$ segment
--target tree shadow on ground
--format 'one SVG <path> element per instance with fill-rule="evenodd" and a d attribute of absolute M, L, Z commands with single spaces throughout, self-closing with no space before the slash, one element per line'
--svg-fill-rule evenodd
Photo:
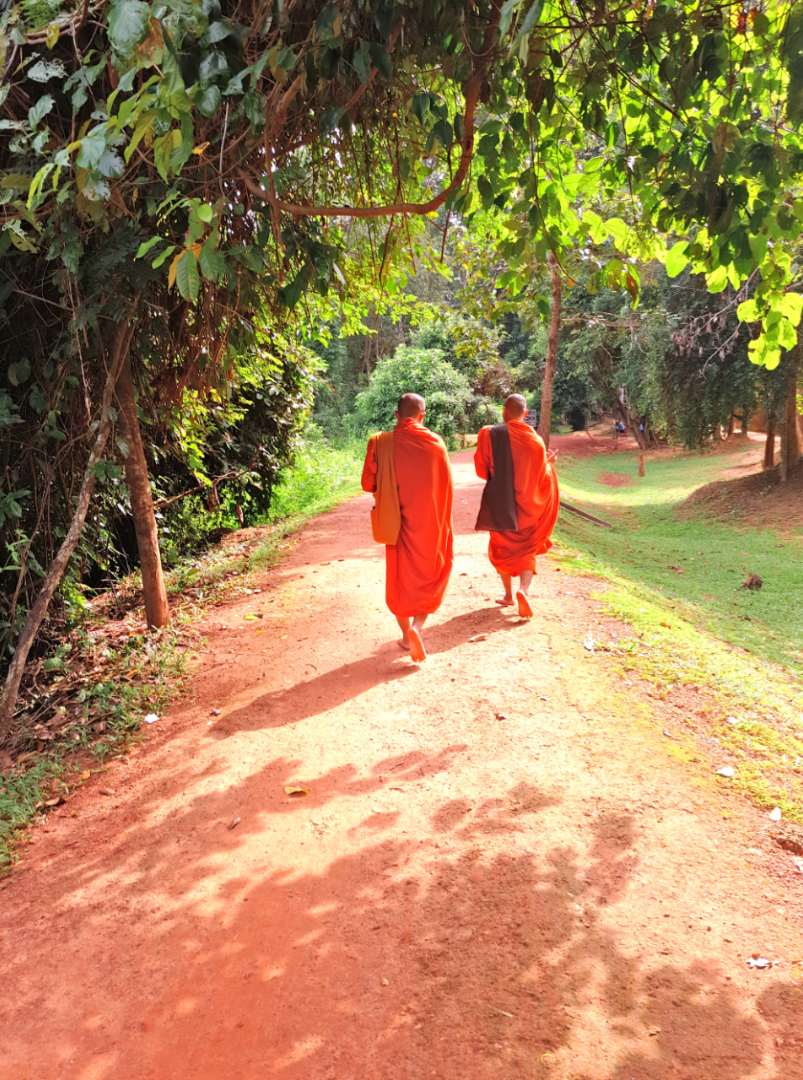
<path fill-rule="evenodd" d="M 21 936 L 7 949 L 3 985 L 15 1011 L 4 1016 L 5 1075 L 114 1080 L 281 1078 L 285 1080 L 407 1080 L 424 1077 L 531 1080 L 548 1074 L 590 1080 L 746 1080 L 775 1053 L 775 1080 L 800 1077 L 801 988 L 776 982 L 757 997 L 757 1010 L 746 1010 L 716 959 L 650 964 L 619 941 L 598 904 L 612 851 L 621 869 L 609 903 L 624 894 L 634 864 L 626 862 L 633 835 L 626 820 L 600 819 L 588 852 L 544 845 L 540 854 L 519 847 L 522 839 L 541 837 L 540 815 L 560 801 L 525 783 L 473 806 L 452 799 L 434 807 L 425 837 L 405 829 L 397 808 L 387 807 L 384 839 L 371 828 L 349 832 L 363 837 L 360 849 L 341 853 L 332 838 L 345 804 L 327 816 L 327 802 L 336 796 L 373 797 L 397 759 L 378 760 L 368 778 L 346 768 L 308 779 L 310 796 L 294 801 L 275 791 L 301 764 L 279 760 L 236 784 L 201 792 L 167 821 L 146 815 L 123 835 L 112 858 L 103 849 L 71 870 L 60 862 L 40 871 L 40 888 L 53 907 L 38 923 L 29 917 Z M 277 815 L 300 814 L 306 824 L 307 870 L 296 870 L 275 829 Z M 421 756 L 392 771 L 409 781 L 445 768 L 460 746 Z M 507 852 L 486 848 L 490 835 L 511 834 Z M 243 819 L 236 831 L 224 824 L 235 809 Z"/>

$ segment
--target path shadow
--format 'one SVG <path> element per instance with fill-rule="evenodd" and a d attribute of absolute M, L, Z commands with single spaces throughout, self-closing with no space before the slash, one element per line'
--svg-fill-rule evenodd
<path fill-rule="evenodd" d="M 120 840 L 116 874 L 105 853 L 98 856 L 95 880 L 79 874 L 65 915 L 21 922 L 22 933 L 4 949 L 3 987 L 14 1004 L 14 1022 L 4 1024 L 3 1075 L 102 1080 L 152 1080 L 183 1075 L 198 1080 L 320 1080 L 407 1080 L 424 1077 L 531 1080 L 558 1066 L 558 1075 L 589 1080 L 747 1080 L 774 1054 L 777 1080 L 799 1078 L 801 988 L 776 984 L 757 997 L 758 1011 L 747 1011 L 716 959 L 652 963 L 626 950 L 595 904 L 587 855 L 570 847 L 485 854 L 486 824 L 505 827 L 500 802 L 507 807 L 510 832 L 542 830 L 538 817 L 560 800 L 522 784 L 475 808 L 475 825 L 468 825 L 456 799 L 435 806 L 431 820 L 448 846 L 407 831 L 397 808 L 388 808 L 381 838 L 369 827 L 358 851 L 331 854 L 328 840 L 336 823 L 315 800 L 279 800 L 250 814 L 247 788 L 259 787 L 261 775 L 200 795 L 169 826 L 141 823 Z M 295 861 L 271 844 L 274 813 L 303 814 L 310 857 Z M 363 796 L 391 761 L 384 760 L 370 780 L 334 771 L 310 781 L 310 788 Z M 42 894 L 52 898 L 63 867 L 40 873 Z M 290 762 L 272 762 L 263 772 L 284 780 L 294 773 Z M 237 830 L 227 830 L 223 821 L 239 803 L 246 807 Z M 417 765 L 444 768 L 455 747 Z M 70 944 L 53 952 L 56 929 Z M 628 845 L 626 830 L 616 829 L 621 851 Z"/>
<path fill-rule="evenodd" d="M 417 669 L 393 641 L 380 647 L 377 653 L 340 666 L 309 679 L 299 681 L 287 688 L 255 694 L 248 704 L 224 712 L 220 720 L 207 729 L 207 735 L 214 739 L 224 738 L 238 731 L 265 729 L 284 726 L 335 709 L 380 684 L 391 684 L 414 675 Z"/>

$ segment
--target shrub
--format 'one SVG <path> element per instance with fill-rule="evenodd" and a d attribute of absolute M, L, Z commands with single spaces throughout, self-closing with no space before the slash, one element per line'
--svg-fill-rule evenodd
<path fill-rule="evenodd" d="M 391 429 L 395 423 L 394 411 L 402 394 L 410 392 L 419 394 L 426 399 L 426 425 L 442 436 L 450 447 L 456 447 L 458 432 L 466 432 L 473 396 L 466 376 L 445 360 L 441 350 L 399 346 L 392 357 L 382 358 L 373 374 L 370 385 L 358 395 L 356 412 L 357 426 L 362 434 Z"/>

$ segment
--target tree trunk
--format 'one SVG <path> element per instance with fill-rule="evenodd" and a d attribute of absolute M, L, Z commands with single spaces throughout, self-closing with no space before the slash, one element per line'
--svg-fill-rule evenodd
<path fill-rule="evenodd" d="M 127 358 L 133 332 L 132 324 L 124 320 L 118 326 L 102 400 L 98 426 L 87 462 L 73 517 L 66 536 L 47 572 L 38 595 L 30 610 L 15 650 L 0 700 L 0 743 L 10 731 L 21 680 L 29 653 L 54 594 L 79 541 L 95 485 L 95 467 L 102 457 L 113 422 L 111 404 L 115 386 L 123 360 Z"/>
<path fill-rule="evenodd" d="M 797 370 L 798 354 L 800 345 L 788 354 L 787 361 L 788 366 L 785 383 L 784 418 L 781 430 L 780 461 L 780 478 L 782 482 L 787 481 L 789 472 L 797 466 L 800 456 L 800 445 L 798 436 L 797 413 Z"/>
<path fill-rule="evenodd" d="M 745 405 L 742 410 L 741 421 L 741 433 L 747 436 L 749 429 L 749 410 Z"/>
<path fill-rule="evenodd" d="M 541 412 L 538 433 L 548 450 L 551 434 L 551 419 L 554 379 L 556 364 L 561 318 L 561 282 L 560 269 L 554 254 L 550 252 L 548 258 L 552 289 L 552 300 L 545 370 L 541 402 Z"/>
<path fill-rule="evenodd" d="M 726 440 L 730 440 L 734 433 L 735 429 L 735 415 L 733 411 L 731 411 L 730 415 L 727 429 Z"/>
<path fill-rule="evenodd" d="M 767 421 L 767 435 L 766 439 L 763 463 L 763 470 L 767 471 L 774 467 L 775 433 L 775 426 L 774 421 Z"/>
<path fill-rule="evenodd" d="M 132 515 L 135 528 L 142 575 L 144 604 L 147 625 L 152 628 L 164 627 L 170 623 L 170 613 L 163 575 L 155 516 L 147 465 L 144 453 L 136 407 L 133 381 L 129 357 L 125 356 L 117 383 L 116 394 L 120 408 L 119 419 L 121 432 L 130 449 L 125 462 L 125 479 L 130 495 Z"/>

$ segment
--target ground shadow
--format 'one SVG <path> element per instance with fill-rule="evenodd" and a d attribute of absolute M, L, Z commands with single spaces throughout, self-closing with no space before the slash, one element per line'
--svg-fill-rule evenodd
<path fill-rule="evenodd" d="M 432 810 L 435 840 L 403 831 L 398 809 L 386 808 L 381 823 L 350 830 L 363 839 L 359 850 L 333 856 L 328 843 L 336 821 L 324 813 L 325 794 L 371 795 L 396 760 L 382 759 L 367 778 L 339 769 L 310 780 L 306 800 L 264 799 L 264 784 L 294 778 L 300 763 L 274 761 L 256 776 L 196 798 L 174 820 L 130 828 L 112 859 L 99 853 L 90 877 L 78 870 L 62 905 L 53 899 L 72 875 L 63 864 L 40 873 L 40 887 L 51 906 L 39 921 L 29 917 L 21 935 L 6 945 L 2 985 L 15 1009 L 4 1018 L 3 1076 L 55 1076 L 64 1080 L 161 1080 L 165 1077 L 306 1080 L 405 1080 L 424 1077 L 532 1080 L 560 1063 L 562 1075 L 589 1080 L 746 1080 L 774 1053 L 778 1080 L 800 1077 L 801 988 L 776 984 L 758 997 L 758 1015 L 746 1011 L 716 960 L 651 964 L 624 950 L 601 913 L 597 894 L 612 849 L 620 862 L 632 848 L 628 820 L 601 819 L 589 853 L 563 848 L 485 853 L 488 832 L 539 830 L 539 815 L 559 801 L 533 785 L 518 785 L 471 808 L 449 799 Z M 317 869 L 296 870 L 289 854 L 273 848 L 275 814 L 303 814 Z M 458 746 L 408 762 L 396 775 L 446 768 Z M 234 831 L 223 823 L 237 805 L 243 820 Z M 54 963 L 54 934 L 69 941 Z"/>

